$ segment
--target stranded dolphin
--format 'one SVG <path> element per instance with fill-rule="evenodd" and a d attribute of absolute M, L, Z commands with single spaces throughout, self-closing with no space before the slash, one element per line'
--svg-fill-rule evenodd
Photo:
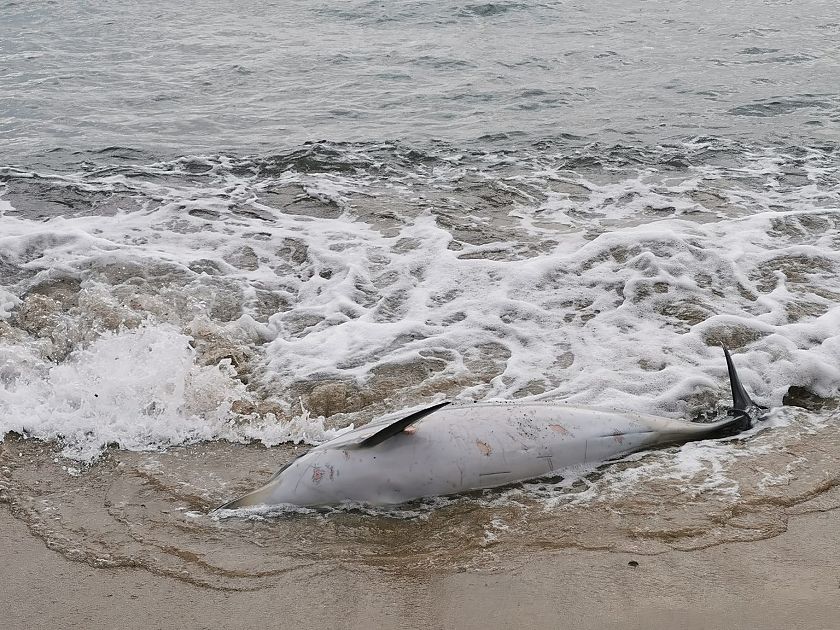
<path fill-rule="evenodd" d="M 397 504 L 417 498 L 452 494 L 493 487 L 555 474 L 565 468 L 586 463 L 598 463 L 649 448 L 735 434 L 751 427 L 757 408 L 741 385 L 728 350 L 724 348 L 734 403 L 730 417 L 712 423 L 696 423 L 649 415 L 625 413 L 547 403 L 479 403 L 451 406 L 446 401 L 398 418 L 391 416 L 350 431 L 309 450 L 279 470 L 264 486 L 218 508 L 231 509 L 264 504 L 290 504 L 298 506 L 323 506 L 351 502 L 374 504 Z"/>

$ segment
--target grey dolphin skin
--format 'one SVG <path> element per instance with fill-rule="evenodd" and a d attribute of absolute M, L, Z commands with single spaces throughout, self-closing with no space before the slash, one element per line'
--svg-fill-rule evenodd
<path fill-rule="evenodd" d="M 417 498 L 446 495 L 499 486 L 555 474 L 570 466 L 608 461 L 644 449 L 732 435 L 751 427 L 759 409 L 743 389 L 728 350 L 724 349 L 734 402 L 730 417 L 711 423 L 696 423 L 648 415 L 625 413 L 553 403 L 521 403 L 509 402 L 451 405 L 445 401 L 406 415 L 390 416 L 343 434 L 316 447 L 283 467 L 262 487 L 217 509 L 232 509 L 260 505 L 330 506 L 347 502 L 377 505 L 398 504 Z"/>

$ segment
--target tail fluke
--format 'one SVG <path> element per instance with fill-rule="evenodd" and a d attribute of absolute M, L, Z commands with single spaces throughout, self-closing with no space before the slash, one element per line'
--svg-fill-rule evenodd
<path fill-rule="evenodd" d="M 733 406 L 731 412 L 738 420 L 738 430 L 745 430 L 751 427 L 754 419 L 762 419 L 760 418 L 753 418 L 757 411 L 765 408 L 754 403 L 744 388 L 739 378 L 731 356 L 727 348 L 723 347 L 725 355 L 730 382 L 733 400 Z"/>

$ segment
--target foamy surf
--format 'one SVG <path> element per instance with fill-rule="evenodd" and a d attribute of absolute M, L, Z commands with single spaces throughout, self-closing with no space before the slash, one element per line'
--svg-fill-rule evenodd
<path fill-rule="evenodd" d="M 311 420 L 304 410 L 285 422 L 270 416 L 252 422 L 248 415 L 234 412 L 234 407 L 249 399 L 245 386 L 238 378 L 229 358 L 208 366 L 197 365 L 191 338 L 169 325 L 142 326 L 105 333 L 87 346 L 73 351 L 58 365 L 21 348 L 7 347 L 0 349 L 0 380 L 4 386 L 0 406 L 3 417 L 2 433 L 15 432 L 26 437 L 58 441 L 63 445 L 62 456 L 86 462 L 94 461 L 108 445 L 131 450 L 151 450 L 209 440 L 247 441 L 258 440 L 269 446 L 283 442 L 314 443 L 336 435 L 337 431 L 324 429 L 323 418 Z"/>
<path fill-rule="evenodd" d="M 0 431 L 63 441 L 66 455 L 91 460 L 107 443 L 138 450 L 205 440 L 319 441 L 332 428 L 420 402 L 439 392 L 461 400 L 499 398 L 550 399 L 679 417 L 700 415 L 728 396 L 717 344 L 736 348 L 745 386 L 765 405 L 780 406 L 791 385 L 831 400 L 840 386 L 840 287 L 837 282 L 835 153 L 749 146 L 695 137 L 677 145 L 651 149 L 587 147 L 567 153 L 454 154 L 445 149 L 408 161 L 400 148 L 386 145 L 314 146 L 305 155 L 270 158 L 205 156 L 68 173 L 4 170 L 2 256 L 6 280 L 0 296 L 5 374 Z M 37 214 L 47 189 L 78 199 L 58 216 Z"/>
<path fill-rule="evenodd" d="M 495 554 L 569 546 L 649 553 L 766 537 L 783 531 L 788 513 L 834 501 L 836 445 L 832 435 L 840 365 L 836 155 L 833 151 L 751 147 L 696 137 L 677 146 L 648 149 L 587 147 L 571 151 L 461 154 L 445 149 L 411 157 L 391 146 L 313 147 L 299 155 L 263 157 L 202 156 L 70 172 L 4 171 L 0 265 L 3 269 L 0 388 L 4 500 L 63 553 L 105 566 L 126 564 L 220 588 L 257 588 L 272 571 L 321 569 L 353 550 L 363 562 L 399 570 L 492 563 Z M 553 399 L 687 419 L 723 411 L 730 397 L 720 343 L 734 349 L 742 380 L 757 402 L 768 406 L 801 405 L 776 412 L 769 428 L 732 440 L 660 450 L 601 467 L 564 471 L 563 478 L 392 508 L 348 506 L 326 511 L 261 508 L 221 520 L 207 512 L 255 486 L 297 453 L 283 443 L 318 444 L 345 426 L 443 395 L 460 400 Z M 120 523 L 142 523 L 147 544 L 136 547 Z M 252 559 L 253 539 L 284 552 Z M 94 539 L 88 532 L 104 525 L 109 533 Z M 214 544 L 222 527 L 226 547 Z M 212 567 L 191 559 L 213 557 Z"/>

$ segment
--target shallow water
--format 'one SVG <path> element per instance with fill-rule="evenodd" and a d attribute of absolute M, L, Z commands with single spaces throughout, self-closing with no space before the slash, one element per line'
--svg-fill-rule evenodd
<path fill-rule="evenodd" d="M 330 436 L 334 428 L 442 395 L 461 398 L 564 398 L 574 403 L 683 417 L 703 413 L 729 398 L 719 343 L 735 349 L 744 384 L 765 405 L 778 406 L 791 385 L 833 399 L 839 382 L 837 152 L 826 149 L 756 150 L 729 142 L 696 139 L 678 146 L 606 151 L 598 145 L 574 153 L 432 156 L 424 163 L 401 164 L 398 147 L 381 147 L 372 155 L 343 147 L 338 155 L 356 161 L 352 171 L 274 169 L 272 159 L 195 158 L 65 175 L 10 171 L 5 184 L 2 246 L 6 285 L 2 290 L 3 430 L 62 440 L 65 455 L 90 461 L 109 443 L 136 450 L 211 439 L 315 442 Z M 51 200 L 75 196 L 86 200 L 75 210 L 47 216 Z M 337 159 L 320 144 L 307 150 L 306 160 Z"/>
<path fill-rule="evenodd" d="M 836 16 L 831 2 L 655 2 L 617 7 L 612 3 L 370 3 L 356 2 L 231 8 L 214 2 L 179 6 L 34 2 L 0 4 L 0 419 L 3 501 L 54 549 L 97 566 L 132 565 L 217 588 L 256 589 L 282 570 L 319 575 L 339 563 L 359 563 L 396 572 L 500 566 L 531 550 L 570 546 L 652 553 L 776 535 L 795 510 L 834 508 L 839 446 L 833 436 L 840 388 L 840 228 Z M 258 484 L 299 449 L 386 412 L 436 399 L 554 399 L 688 419 L 718 413 L 730 397 L 719 344 L 732 347 L 743 382 L 758 403 L 777 408 L 767 426 L 741 438 L 659 451 L 593 471 L 569 471 L 564 479 L 407 506 L 385 513 L 363 509 L 299 514 L 259 512 L 244 518 L 210 518 L 207 510 Z"/>
<path fill-rule="evenodd" d="M 451 571 L 491 571 L 525 561 L 530 554 L 568 548 L 611 550 L 646 555 L 673 549 L 687 551 L 730 542 L 757 540 L 784 533 L 789 515 L 840 508 L 840 448 L 835 425 L 815 426 L 806 412 L 791 412 L 784 421 L 732 441 L 699 443 L 649 453 L 564 479 L 549 479 L 470 495 L 421 501 L 392 508 L 281 509 L 210 513 L 220 502 L 249 489 L 295 453 L 289 447 L 269 449 L 216 442 L 155 453 L 112 451 L 85 472 L 69 471 L 55 449 L 40 442 L 6 439 L 0 461 L 2 499 L 55 551 L 97 567 L 132 566 L 206 587 L 227 590 L 251 590 L 268 586 L 278 575 L 291 572 L 303 580 L 317 579 L 339 566 L 382 570 L 399 579 Z"/>

